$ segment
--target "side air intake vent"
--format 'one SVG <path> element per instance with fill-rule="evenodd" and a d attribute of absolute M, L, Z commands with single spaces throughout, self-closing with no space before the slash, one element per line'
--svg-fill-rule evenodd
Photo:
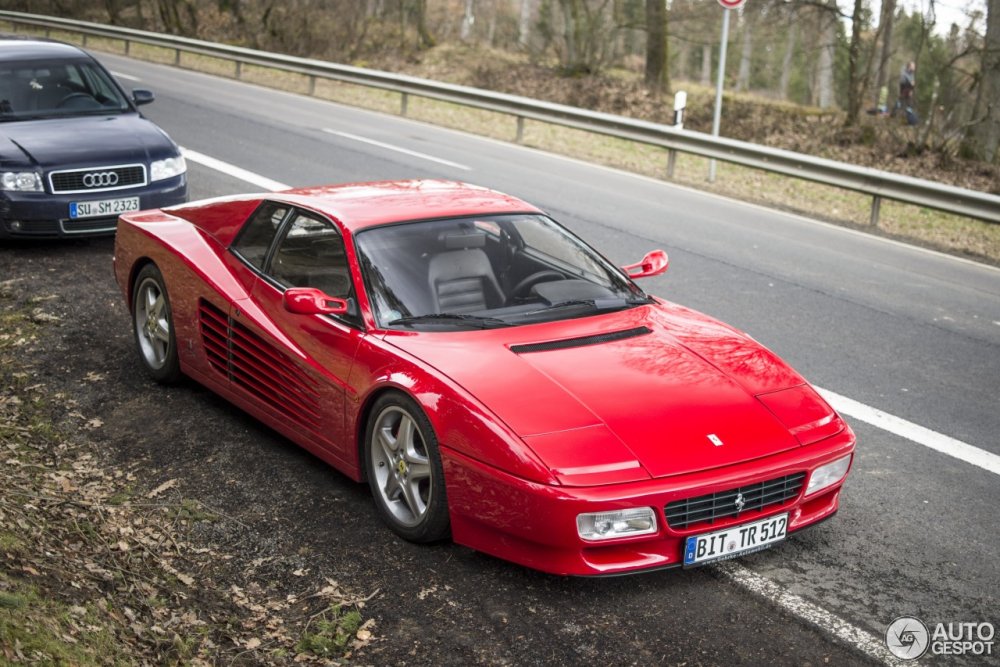
<path fill-rule="evenodd" d="M 296 367 L 293 362 L 263 339 L 210 303 L 202 299 L 199 305 L 199 316 L 204 347 L 209 362 L 214 369 L 276 411 L 312 431 L 320 433 L 322 418 L 316 384 Z"/>
<path fill-rule="evenodd" d="M 537 343 L 517 345 L 513 345 L 509 348 L 512 352 L 520 354 L 572 348 L 606 343 L 640 336 L 652 333 L 652 329 L 642 326 L 626 330 L 595 335 Z"/>

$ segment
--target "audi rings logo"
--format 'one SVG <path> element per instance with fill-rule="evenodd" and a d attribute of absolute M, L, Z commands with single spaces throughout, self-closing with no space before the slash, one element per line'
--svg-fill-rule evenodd
<path fill-rule="evenodd" d="M 84 175 L 82 179 L 82 183 L 86 188 L 112 187 L 118 184 L 119 180 L 119 176 L 116 172 L 110 171 L 104 172 L 91 172 Z"/>

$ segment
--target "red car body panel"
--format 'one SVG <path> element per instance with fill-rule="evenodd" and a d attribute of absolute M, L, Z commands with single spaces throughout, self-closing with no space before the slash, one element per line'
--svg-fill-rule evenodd
<path fill-rule="evenodd" d="M 454 542 L 534 568 L 559 574 L 608 574 L 680 564 L 685 537 L 755 519 L 755 512 L 675 531 L 661 514 L 666 503 L 804 472 L 853 453 L 855 438 L 847 424 L 785 362 L 741 332 L 694 311 L 664 301 L 607 314 L 498 329 L 434 332 L 379 329 L 366 295 L 354 244 L 354 233 L 372 226 L 417 219 L 538 211 L 526 202 L 481 188 L 444 182 L 418 181 L 303 189 L 270 195 L 236 197 L 122 216 L 116 241 L 115 274 L 127 300 L 131 301 L 134 277 L 150 261 L 160 269 L 170 300 L 182 371 L 357 481 L 364 479 L 360 451 L 368 407 L 383 390 L 404 391 L 424 409 L 440 444 Z M 342 232 L 363 327 L 352 326 L 332 316 L 291 314 L 282 304 L 282 291 L 228 250 L 243 223 L 264 199 L 285 202 L 322 214 Z M 577 514 L 649 505 L 659 513 L 656 534 L 592 543 L 577 535 Z M 800 494 L 759 514 L 789 513 L 789 530 L 797 530 L 835 513 L 843 479 L 810 497 Z M 537 351 L 522 347 L 637 329 L 646 332 L 623 340 Z M 236 378 L 227 375 L 218 362 L 220 337 L 229 337 L 241 356 Z"/>

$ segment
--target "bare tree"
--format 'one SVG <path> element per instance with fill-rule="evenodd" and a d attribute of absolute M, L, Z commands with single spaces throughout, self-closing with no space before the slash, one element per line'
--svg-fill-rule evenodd
<path fill-rule="evenodd" d="M 862 74 L 862 65 L 861 61 L 864 0 L 854 0 L 854 5 L 852 17 L 852 32 L 848 50 L 848 101 L 845 125 L 850 126 L 856 125 L 859 121 L 865 86 L 867 82 L 867 73 Z M 867 60 L 870 66 L 871 58 Z"/>
<path fill-rule="evenodd" d="M 836 46 L 836 24 L 839 13 L 836 4 L 836 0 L 828 0 L 828 2 L 818 6 L 819 34 L 820 39 L 817 63 L 816 102 L 820 108 L 827 109 L 835 106 L 834 74 L 834 66 Z"/>
<path fill-rule="evenodd" d="M 663 93 L 669 91 L 669 81 L 667 35 L 667 13 L 665 0 L 646 0 L 646 28 L 647 36 L 646 45 L 645 84 L 652 92 Z"/>
<path fill-rule="evenodd" d="M 977 96 L 975 107 L 974 121 L 966 131 L 965 147 L 974 155 L 985 162 L 1000 163 L 1000 0 L 987 0 L 986 28 L 981 57 Z"/>
<path fill-rule="evenodd" d="M 779 84 L 779 92 L 782 99 L 787 99 L 792 71 L 792 62 L 796 46 L 799 25 L 797 13 L 799 12 L 794 5 L 789 8 L 789 18 L 786 39 L 785 51 L 783 56 L 781 74 Z"/>
<path fill-rule="evenodd" d="M 459 35 L 462 42 L 467 42 L 471 40 L 473 26 L 475 21 L 475 0 L 465 0 L 464 12 Z"/>
<path fill-rule="evenodd" d="M 740 62 L 735 87 L 736 91 L 746 91 L 750 89 L 751 67 L 751 62 L 753 51 L 752 41 L 753 37 L 754 14 L 749 7 L 745 6 L 742 15 L 742 24 L 741 47 Z"/>
<path fill-rule="evenodd" d="M 880 15 L 877 39 L 881 39 L 881 49 L 875 83 L 876 106 L 880 103 L 882 90 L 887 84 L 889 60 L 892 52 L 892 35 L 895 13 L 895 0 L 882 0 L 882 6 Z"/>
<path fill-rule="evenodd" d="M 520 0 L 520 8 L 518 30 L 518 44 L 523 50 L 530 45 L 532 20 L 535 8 L 535 0 Z"/>

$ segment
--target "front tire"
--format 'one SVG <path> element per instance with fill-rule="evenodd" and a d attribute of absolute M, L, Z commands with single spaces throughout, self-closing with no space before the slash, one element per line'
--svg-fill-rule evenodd
<path fill-rule="evenodd" d="M 141 362 L 148 374 L 159 383 L 168 384 L 176 382 L 181 376 L 175 335 L 169 298 L 161 272 L 154 264 L 147 264 L 141 269 L 136 278 L 133 292 L 132 307 L 133 330 Z"/>
<path fill-rule="evenodd" d="M 396 533 L 409 541 L 423 543 L 438 541 L 448 537 L 450 528 L 443 471 L 436 437 L 429 421 L 419 406 L 409 397 L 399 393 L 390 393 L 378 398 L 372 408 L 366 427 L 364 447 L 364 461 L 367 478 L 378 510 L 384 522 Z"/>

